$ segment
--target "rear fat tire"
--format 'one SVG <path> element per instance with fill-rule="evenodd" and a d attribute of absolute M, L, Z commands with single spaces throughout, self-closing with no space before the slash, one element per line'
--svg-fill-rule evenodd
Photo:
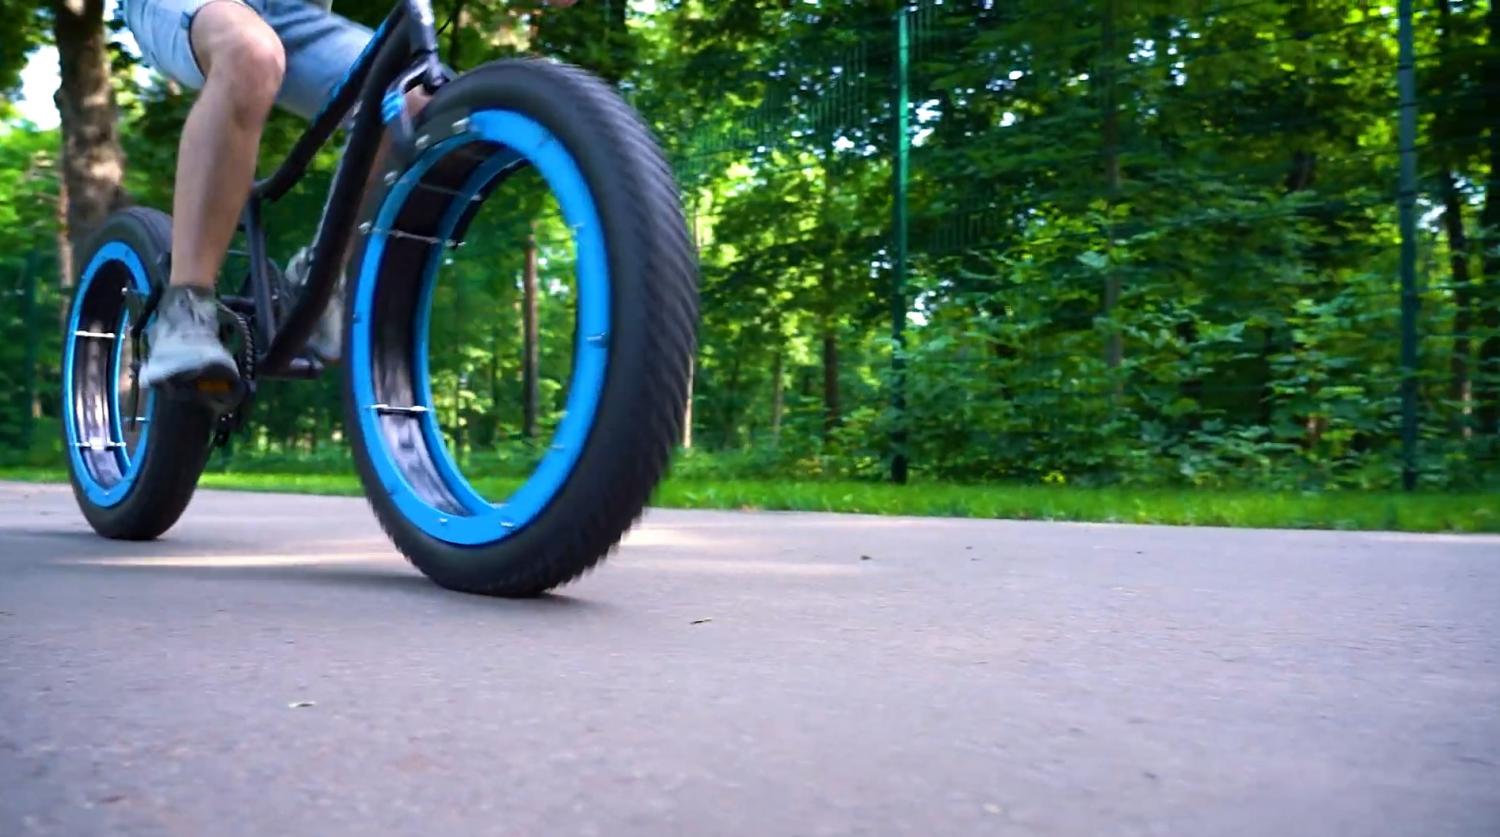
<path fill-rule="evenodd" d="M 149 436 L 140 469 L 125 495 L 111 505 L 100 505 L 89 498 L 74 458 L 68 454 L 70 482 L 79 505 L 90 526 L 103 537 L 128 540 L 153 540 L 174 525 L 188 504 L 209 455 L 214 416 L 202 406 L 157 395 L 152 401 L 147 432 Z M 93 237 L 76 263 L 86 267 L 102 247 L 111 242 L 120 242 L 136 253 L 152 286 L 166 285 L 166 254 L 170 253 L 171 223 L 170 216 L 152 209 L 134 207 L 111 214 Z M 75 421 L 74 404 L 62 404 L 64 451 L 69 447 L 68 423 Z M 70 306 L 68 322 L 72 322 L 74 310 L 83 303 L 85 289 L 81 284 Z M 75 372 L 75 388 L 83 377 Z M 64 334 L 64 340 L 75 340 L 72 334 Z"/>
<path fill-rule="evenodd" d="M 698 297 L 696 261 L 671 171 L 645 125 L 611 88 L 581 69 L 542 60 L 508 60 L 482 66 L 444 86 L 420 115 L 419 125 L 446 126 L 478 110 L 510 110 L 538 122 L 562 143 L 584 177 L 603 227 L 609 278 L 611 328 L 607 371 L 595 416 L 583 450 L 563 485 L 544 508 L 517 531 L 486 545 L 462 546 L 433 538 L 404 516 L 389 495 L 372 462 L 368 446 L 384 442 L 364 437 L 349 367 L 345 378 L 346 418 L 358 471 L 373 511 L 393 542 L 419 570 L 444 587 L 465 592 L 513 597 L 532 596 L 575 579 L 603 559 L 642 512 L 681 436 L 690 364 L 695 351 Z M 354 271 L 348 289 L 346 340 L 353 340 L 352 316 L 361 271 Z M 345 344 L 345 358 L 353 357 L 352 344 Z"/>

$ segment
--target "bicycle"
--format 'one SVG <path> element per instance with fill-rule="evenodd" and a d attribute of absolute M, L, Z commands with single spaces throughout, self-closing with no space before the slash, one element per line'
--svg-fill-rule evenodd
<path fill-rule="evenodd" d="M 169 273 L 171 219 L 160 211 L 133 207 L 111 215 L 86 248 L 67 322 L 63 367 L 63 425 L 73 491 L 90 526 L 103 537 L 148 541 L 170 529 L 187 506 L 212 449 L 241 427 L 261 379 L 318 377 L 325 367 L 303 347 L 334 292 L 344 252 L 357 239 L 345 289 L 343 393 L 345 424 L 363 491 L 390 540 L 422 573 L 448 589 L 502 596 L 533 596 L 575 578 L 602 560 L 641 513 L 681 434 L 697 318 L 696 262 L 670 170 L 644 123 L 610 87 L 579 69 L 538 59 L 509 59 L 451 76 L 440 61 L 430 0 L 401 0 L 274 173 L 255 183 L 241 219 L 249 272 L 239 294 L 220 294 L 221 329 L 239 364 L 240 385 L 218 391 L 140 391 L 135 376 L 150 346 L 145 333 Z M 437 421 L 427 352 L 433 293 L 444 256 L 462 244 L 476 212 L 519 171 L 539 173 L 572 234 L 576 304 L 565 409 L 537 466 L 503 502 L 489 502 L 461 470 Z M 307 282 L 294 303 L 269 256 L 262 210 L 287 194 L 352 111 L 352 122 L 314 240 Z M 384 130 L 391 133 L 390 150 L 373 199 L 360 208 Z M 433 98 L 414 119 L 403 94 L 419 85 Z"/>

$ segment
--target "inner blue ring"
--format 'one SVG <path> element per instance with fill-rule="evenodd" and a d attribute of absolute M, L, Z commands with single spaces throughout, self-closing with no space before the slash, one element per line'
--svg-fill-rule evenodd
<path fill-rule="evenodd" d="M 150 436 L 150 423 L 141 430 L 133 452 L 123 447 L 111 449 L 121 478 L 107 482 L 97 477 L 78 447 L 80 441 L 101 441 L 80 439 L 75 396 L 75 376 L 76 348 L 81 340 L 102 339 L 78 337 L 84 304 L 93 289 L 93 282 L 102 267 L 112 262 L 120 263 L 126 268 L 135 291 L 143 295 L 150 293 L 150 281 L 139 255 L 125 241 L 113 240 L 104 244 L 87 265 L 80 277 L 65 339 L 63 374 L 63 413 L 71 469 L 89 501 L 100 507 L 110 507 L 120 503 L 129 492 L 139 474 Z M 119 365 L 128 317 L 122 304 L 122 314 L 115 328 L 115 343 L 108 372 L 107 408 L 112 412 L 108 417 L 108 443 L 123 445 L 125 440 L 120 421 L 119 394 Z M 148 417 L 153 414 L 154 393 L 147 392 L 142 412 Z"/>
<path fill-rule="evenodd" d="M 513 111 L 488 110 L 471 113 L 467 131 L 432 146 L 411 165 L 391 189 L 374 219 L 355 289 L 349 367 L 361 431 L 372 466 L 396 508 L 428 536 L 452 544 L 470 546 L 494 544 L 522 530 L 540 514 L 562 488 L 581 455 L 598 409 L 607 371 L 611 303 L 604 233 L 593 198 L 575 161 L 557 138 L 538 122 Z M 393 459 L 376 405 L 373 374 L 374 302 L 380 266 L 390 230 L 409 197 L 428 170 L 453 149 L 475 142 L 496 143 L 505 147 L 479 166 L 453 201 L 440 226 L 440 238 L 450 236 L 469 202 L 502 169 L 523 156 L 547 182 L 574 237 L 578 298 L 574 358 L 565 412 L 540 463 L 524 484 L 502 503 L 490 504 L 464 479 L 441 437 L 432 398 L 427 359 L 427 342 L 431 300 L 444 250 L 435 246 L 423 273 L 413 360 L 417 405 L 428 409 L 416 418 L 438 474 L 464 511 L 460 514 L 432 506 L 415 491 Z"/>

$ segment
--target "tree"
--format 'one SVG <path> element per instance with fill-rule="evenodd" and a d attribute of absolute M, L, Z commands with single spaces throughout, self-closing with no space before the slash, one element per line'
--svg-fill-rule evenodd
<path fill-rule="evenodd" d="M 1443 210 L 1443 228 L 1447 241 L 1449 273 L 1453 304 L 1452 345 L 1449 355 L 1447 398 L 1453 413 L 1448 423 L 1463 434 L 1471 433 L 1468 419 L 1473 407 L 1474 348 L 1474 289 L 1471 263 L 1474 254 L 1464 212 L 1468 199 L 1465 184 L 1473 182 L 1483 165 L 1480 146 L 1471 140 L 1485 133 L 1484 56 L 1464 46 L 1476 37 L 1483 23 L 1474 10 L 1475 3 L 1460 3 L 1456 10 L 1451 0 L 1437 0 L 1438 28 L 1431 49 L 1436 58 L 1432 68 L 1418 77 L 1422 87 L 1420 101 L 1431 103 L 1432 117 L 1427 146 L 1422 153 L 1438 165 L 1437 191 Z"/>
<path fill-rule="evenodd" d="M 1484 98 L 1487 129 L 1488 172 L 1483 213 L 1481 217 L 1483 264 L 1485 278 L 1480 319 L 1485 335 L 1479 346 L 1478 356 L 1479 390 L 1477 394 L 1479 432 L 1493 439 L 1500 435 L 1500 97 L 1490 90 Z M 1500 75 L 1500 6 L 1492 0 L 1486 19 L 1488 33 L 1487 70 L 1486 77 L 1491 85 Z"/>
<path fill-rule="evenodd" d="M 54 220 L 58 188 L 56 157 L 57 135 L 55 131 L 8 130 L 0 124 L 0 392 L 6 396 L 0 399 L 0 460 L 26 455 L 28 443 L 41 448 L 51 441 L 28 432 L 35 420 L 58 403 L 50 383 L 58 352 L 58 337 L 55 296 L 46 279 L 53 265 L 47 255 L 50 228 Z"/>
<path fill-rule="evenodd" d="M 1399 471 L 1395 184 L 1396 160 L 1393 10 L 1335 0 L 1192 4 L 1159 0 L 752 3 L 658 0 L 650 14 L 613 0 L 439 0 L 448 57 L 461 68 L 521 52 L 540 52 L 590 67 L 614 79 L 660 136 L 675 167 L 700 253 L 704 315 L 694 381 L 698 448 L 730 451 L 757 474 L 878 476 L 891 455 L 888 428 L 909 427 L 914 478 L 1240 483 L 1294 487 L 1391 485 Z M 1500 259 L 1493 3 L 1434 0 L 1418 33 L 1426 283 L 1420 327 L 1428 482 L 1456 485 L 1494 479 L 1483 459 L 1500 416 Z M 445 433 L 466 457 L 515 440 L 532 424 L 543 439 L 565 405 L 571 341 L 568 233 L 558 220 L 539 217 L 523 172 L 480 215 L 434 298 L 432 377 Z M 910 25 L 910 243 L 906 335 L 907 403 L 899 417 L 889 395 L 894 13 L 901 7 Z M 174 140 L 191 96 L 157 83 L 138 93 L 118 76 L 130 193 L 157 206 L 169 201 Z M 305 449 L 339 423 L 336 385 L 298 383 L 263 387 L 254 444 Z M 274 256 L 304 243 L 325 196 L 312 180 L 268 213 Z M 302 125 L 277 116 L 262 158 L 274 162 Z M 340 0 L 340 11 L 371 24 L 389 10 L 380 0 Z M 526 280 L 526 220 L 537 218 L 535 291 Z M 325 177 L 338 152 L 330 148 L 314 176 Z"/>
<path fill-rule="evenodd" d="M 42 45 L 46 40 L 48 25 L 45 9 L 34 0 L 19 0 L 12 6 L 8 6 L 4 14 L 0 14 L 0 44 L 6 45 L 6 49 L 0 52 L 0 93 L 4 93 L 4 103 L 0 105 L 0 118 L 7 118 L 12 94 L 17 92 L 21 73 L 35 48 Z"/>
<path fill-rule="evenodd" d="M 522 370 L 523 386 L 522 401 L 523 405 L 522 434 L 527 440 L 536 439 L 539 398 L 539 381 L 538 283 L 538 258 L 535 232 L 530 232 L 527 236 L 524 247 L 524 264 L 522 278 Z"/>
<path fill-rule="evenodd" d="M 118 134 L 118 117 L 103 19 L 104 0 L 56 0 L 52 8 L 54 35 L 60 62 L 60 86 L 55 99 L 61 118 L 63 188 L 65 193 L 68 248 L 76 251 L 105 217 L 128 201 L 123 184 L 125 161 Z M 65 285 L 72 282 L 71 270 L 61 277 Z M 64 265 L 71 264 L 71 252 L 59 259 Z"/>

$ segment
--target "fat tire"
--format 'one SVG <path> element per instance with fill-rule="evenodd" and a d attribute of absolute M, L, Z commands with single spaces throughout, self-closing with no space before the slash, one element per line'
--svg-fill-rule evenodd
<path fill-rule="evenodd" d="M 98 534 L 107 538 L 138 541 L 155 539 L 172 527 L 187 507 L 211 451 L 210 442 L 214 426 L 213 412 L 195 403 L 180 401 L 158 395 L 153 401 L 149 427 L 150 439 L 140 471 L 126 495 L 112 506 L 100 506 L 89 499 L 69 457 L 69 475 L 74 494 L 87 521 Z M 76 264 L 88 265 L 99 248 L 111 241 L 123 241 L 137 253 L 152 285 L 166 285 L 171 236 L 171 217 L 160 211 L 134 206 L 111 214 L 91 239 Z M 71 404 L 63 404 L 63 422 L 73 421 Z M 81 289 L 74 296 L 69 312 L 83 302 Z M 62 429 L 65 448 L 68 443 L 66 423 Z"/>
<path fill-rule="evenodd" d="M 519 530 L 490 545 L 462 546 L 435 539 L 406 518 L 387 494 L 368 453 L 349 374 L 345 376 L 346 419 L 358 472 L 375 516 L 396 546 L 419 570 L 441 586 L 462 592 L 511 597 L 531 597 L 576 579 L 604 559 L 641 514 L 681 437 L 691 362 L 695 352 L 698 302 L 696 258 L 671 170 L 646 125 L 609 86 L 583 70 L 545 59 L 502 60 L 476 68 L 439 89 L 417 123 L 445 125 L 483 108 L 515 111 L 540 123 L 559 139 L 578 165 L 594 199 L 604 229 L 610 277 L 611 323 L 608 369 L 597 411 L 583 450 L 564 484 L 546 507 Z M 353 317 L 355 282 L 350 282 L 346 317 Z M 346 322 L 346 341 L 354 329 Z"/>

